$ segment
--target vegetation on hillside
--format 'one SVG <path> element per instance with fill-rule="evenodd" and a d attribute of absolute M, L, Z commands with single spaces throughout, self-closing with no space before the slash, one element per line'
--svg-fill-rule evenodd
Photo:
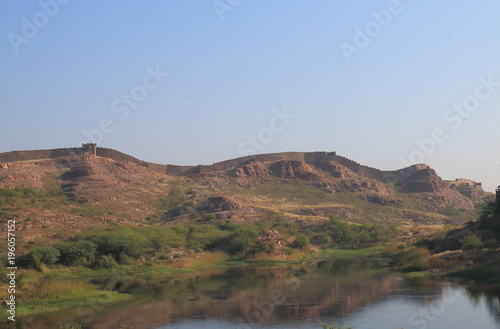
<path fill-rule="evenodd" d="M 306 250 L 310 248 L 349 247 L 367 247 L 383 243 L 395 235 L 395 229 L 378 224 L 365 224 L 361 225 L 345 223 L 334 217 L 325 222 L 299 226 L 293 225 L 283 220 L 282 215 L 271 212 L 253 224 L 236 224 L 230 221 L 217 219 L 196 223 L 166 227 L 162 226 L 139 226 L 133 227 L 114 224 L 93 227 L 86 231 L 63 239 L 53 244 L 39 245 L 29 248 L 27 253 L 19 258 L 19 265 L 26 268 L 33 268 L 42 271 L 47 266 L 61 265 L 66 266 L 85 266 L 91 268 L 111 268 L 121 264 L 127 265 L 147 262 L 168 265 L 176 258 L 185 257 L 198 252 L 208 252 L 223 250 L 229 255 L 239 258 L 248 258 L 260 253 L 267 254 L 278 248 L 287 254 L 293 254 L 295 250 Z M 271 232 L 277 232 L 277 237 L 275 241 L 263 238 Z"/>
<path fill-rule="evenodd" d="M 430 269 L 435 272 L 441 272 L 450 275 L 487 282 L 500 282 L 500 259 L 498 251 L 500 250 L 500 214 L 496 200 L 489 200 L 482 205 L 477 219 L 466 223 L 462 227 L 440 232 L 430 239 L 421 239 L 415 243 L 415 248 L 410 250 L 400 260 L 401 269 L 409 271 L 425 270 Z"/>

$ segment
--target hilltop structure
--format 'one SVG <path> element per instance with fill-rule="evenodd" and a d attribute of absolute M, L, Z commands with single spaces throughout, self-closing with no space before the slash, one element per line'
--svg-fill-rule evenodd
<path fill-rule="evenodd" d="M 385 171 L 362 165 L 354 161 L 339 155 L 334 152 L 288 152 L 245 156 L 215 163 L 211 165 L 181 166 L 168 164 L 160 164 L 143 161 L 114 149 L 98 147 L 95 143 L 87 143 L 78 148 L 63 148 L 43 150 L 15 151 L 0 153 L 0 167 L 9 167 L 6 163 L 11 162 L 51 159 L 73 155 L 84 155 L 109 158 L 115 161 L 128 161 L 146 167 L 155 172 L 175 176 L 187 176 L 205 174 L 220 171 L 230 170 L 240 166 L 254 162 L 299 161 L 311 164 L 330 162 L 334 161 L 346 167 L 361 176 L 385 182 L 401 183 L 411 176 L 416 172 L 431 170 L 426 164 L 415 164 L 403 169 L 392 171 Z M 451 189 L 463 185 L 475 189 L 482 190 L 480 183 L 465 179 L 457 179 L 453 181 L 444 181 Z"/>

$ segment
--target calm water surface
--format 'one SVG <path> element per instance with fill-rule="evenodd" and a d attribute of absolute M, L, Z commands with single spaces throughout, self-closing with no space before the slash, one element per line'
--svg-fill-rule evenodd
<path fill-rule="evenodd" d="M 336 322 L 362 329 L 459 328 L 500 328 L 500 287 L 472 285 L 458 282 L 425 278 L 407 279 L 397 274 L 381 270 L 371 261 L 327 261 L 318 263 L 310 263 L 289 267 L 254 267 L 208 271 L 202 274 L 188 274 L 157 278 L 125 278 L 121 280 L 103 279 L 94 282 L 135 296 L 133 303 L 105 309 L 98 308 L 43 316 L 23 320 L 32 329 L 59 328 L 58 324 L 73 320 L 86 321 L 89 329 L 104 329 L 125 327 L 138 329 L 151 328 L 174 329 L 202 328 L 207 329 L 259 329 L 322 328 L 316 320 L 320 319 L 326 323 Z"/>

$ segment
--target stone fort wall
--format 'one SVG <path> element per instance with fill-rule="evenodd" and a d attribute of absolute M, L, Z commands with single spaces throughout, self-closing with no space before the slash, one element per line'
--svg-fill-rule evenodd
<path fill-rule="evenodd" d="M 82 148 L 60 148 L 56 149 L 36 150 L 15 151 L 0 153 L 0 162 L 8 162 L 25 161 L 47 159 L 53 159 L 58 157 L 67 156 L 73 154 L 82 154 L 87 151 Z"/>
<path fill-rule="evenodd" d="M 15 151 L 0 153 L 0 162 L 10 162 L 57 158 L 74 154 L 80 155 L 86 153 L 93 153 L 98 156 L 112 159 L 116 161 L 128 161 L 141 165 L 159 173 L 177 176 L 208 173 L 231 169 L 253 161 L 265 162 L 286 161 L 303 161 L 313 164 L 320 161 L 335 161 L 355 172 L 365 177 L 382 181 L 397 181 L 403 179 L 410 172 L 427 168 L 427 165 L 414 165 L 404 170 L 392 171 L 382 171 L 378 169 L 362 165 L 354 161 L 336 154 L 336 152 L 287 152 L 267 154 L 251 155 L 223 161 L 215 163 L 211 165 L 183 166 L 158 164 L 144 161 L 119 151 L 108 148 L 97 147 L 93 144 L 86 144 L 79 148 L 64 148 L 44 150 Z"/>
<path fill-rule="evenodd" d="M 459 178 L 458 178 L 454 180 L 445 180 L 446 185 L 447 184 L 452 188 L 459 187 L 457 186 L 465 185 L 469 187 L 476 188 L 481 188 L 482 186 L 482 184 L 477 182 L 475 182 L 469 179 Z"/>

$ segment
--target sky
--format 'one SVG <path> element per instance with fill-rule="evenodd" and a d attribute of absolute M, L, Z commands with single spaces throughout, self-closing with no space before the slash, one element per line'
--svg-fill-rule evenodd
<path fill-rule="evenodd" d="M 40 0 L 36 1 L 1 1 L 0 6 L 0 152 L 80 146 L 82 142 L 97 142 L 98 146 L 113 148 L 150 162 L 186 165 L 208 164 L 250 154 L 292 151 L 334 151 L 359 163 L 384 170 L 394 170 L 415 163 L 427 163 L 444 179 L 467 178 L 481 182 L 486 190 L 491 191 L 500 184 L 500 65 L 500 2 L 495 0 L 469 1 L 396 1 L 269 0 L 117 1 Z"/>

